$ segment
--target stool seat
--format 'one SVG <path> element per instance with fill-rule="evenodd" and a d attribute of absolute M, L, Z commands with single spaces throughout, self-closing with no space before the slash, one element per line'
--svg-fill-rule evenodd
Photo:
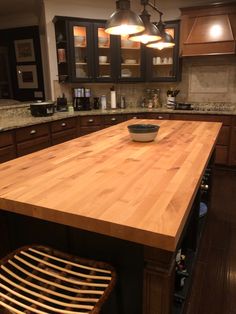
<path fill-rule="evenodd" d="M 114 287 L 116 279 L 116 274 L 114 268 L 107 263 L 81 258 L 64 253 L 49 247 L 38 245 L 21 247 L 3 258 L 0 265 L 0 306 L 6 309 L 4 313 L 29 314 L 32 313 L 47 314 L 51 313 L 70 314 L 85 314 L 98 313 Z"/>

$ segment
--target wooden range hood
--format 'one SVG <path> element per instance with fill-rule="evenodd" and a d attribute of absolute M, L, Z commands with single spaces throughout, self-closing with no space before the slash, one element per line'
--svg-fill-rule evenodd
<path fill-rule="evenodd" d="M 236 54 L 236 3 L 235 3 L 221 4 L 217 4 L 208 6 L 185 8 L 180 9 L 181 11 L 181 24 L 180 47 L 180 56 L 184 57 L 187 56 L 215 55 L 226 54 Z"/>

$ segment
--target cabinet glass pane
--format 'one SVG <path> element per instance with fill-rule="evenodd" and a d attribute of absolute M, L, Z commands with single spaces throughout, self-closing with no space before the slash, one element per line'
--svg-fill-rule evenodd
<path fill-rule="evenodd" d="M 153 71 L 152 76 L 153 78 L 164 77 L 172 77 L 175 75 L 174 70 L 173 64 L 174 56 L 174 49 L 173 47 L 171 48 L 165 48 L 161 50 L 151 48 L 152 50 L 152 67 Z M 166 29 L 167 34 L 168 32 L 174 39 L 174 29 Z"/>
<path fill-rule="evenodd" d="M 111 77 L 111 58 L 110 39 L 110 35 L 106 33 L 105 32 L 105 28 L 100 27 L 97 29 L 98 43 L 98 55 L 99 61 L 98 59 L 99 66 L 99 70 L 98 76 L 101 77 Z"/>
<path fill-rule="evenodd" d="M 88 76 L 88 66 L 87 59 L 88 61 L 87 54 L 87 31 L 86 27 L 78 26 L 74 26 L 73 29 L 74 41 L 75 61 L 76 77 L 79 78 L 87 78 Z"/>
<path fill-rule="evenodd" d="M 139 78 L 141 75 L 141 44 L 137 42 L 134 42 L 129 40 L 125 37 L 121 36 L 121 78 L 131 77 L 135 78 Z"/>

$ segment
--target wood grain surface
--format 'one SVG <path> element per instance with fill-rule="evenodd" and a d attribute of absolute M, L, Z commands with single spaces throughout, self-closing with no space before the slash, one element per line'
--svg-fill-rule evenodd
<path fill-rule="evenodd" d="M 214 147 L 221 125 L 217 122 L 207 122 L 159 120 L 130 120 L 108 128 L 37 152 L 5 163 L 0 165 L 0 208 L 9 211 L 63 224 L 158 248 L 174 251 L 182 231 L 206 166 Z M 161 125 L 156 140 L 148 143 L 134 142 L 130 140 L 127 125 L 137 123 L 149 123 Z"/>

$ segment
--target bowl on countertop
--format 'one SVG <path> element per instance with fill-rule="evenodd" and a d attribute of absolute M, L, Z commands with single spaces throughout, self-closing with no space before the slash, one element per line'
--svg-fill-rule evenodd
<path fill-rule="evenodd" d="M 130 136 L 133 141 L 144 142 L 148 142 L 152 141 L 156 138 L 158 131 L 160 127 L 159 125 L 149 124 L 131 124 L 133 125 L 128 125 L 128 129 L 130 134 Z"/>

